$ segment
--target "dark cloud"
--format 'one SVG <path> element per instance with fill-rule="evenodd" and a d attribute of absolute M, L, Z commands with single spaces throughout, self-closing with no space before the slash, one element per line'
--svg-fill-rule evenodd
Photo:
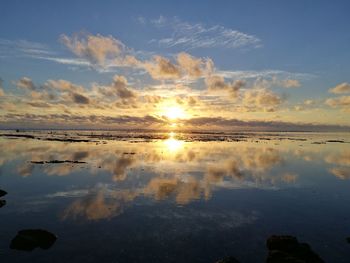
<path fill-rule="evenodd" d="M 23 89 L 30 90 L 35 90 L 36 88 L 36 87 L 31 79 L 27 77 L 24 77 L 22 78 L 18 81 L 16 82 L 16 86 Z"/>
<path fill-rule="evenodd" d="M 0 128 L 14 128 L 26 126 L 32 128 L 52 128 L 56 127 L 73 128 L 89 128 L 93 124 L 99 124 L 99 128 L 113 128 L 115 129 L 132 127 L 136 129 L 159 128 L 164 128 L 164 125 L 168 124 L 166 120 L 148 115 L 140 117 L 124 115 L 115 117 L 111 116 L 89 115 L 85 116 L 68 114 L 51 114 L 47 115 L 27 114 L 19 114 L 9 113 L 2 116 L 0 120 Z M 255 131 L 350 131 L 349 126 L 302 123 L 281 122 L 273 121 L 245 121 L 234 119 L 228 119 L 220 117 L 200 117 L 180 121 L 183 128 L 193 130 L 199 129 L 204 130 L 213 130 L 220 129 L 236 131 L 246 131 L 250 130 Z"/>
<path fill-rule="evenodd" d="M 74 93 L 71 93 L 72 100 L 76 103 L 81 104 L 88 104 L 90 103 L 90 99 L 84 95 L 78 93 L 72 92 Z"/>
<path fill-rule="evenodd" d="M 201 117 L 199 118 L 195 118 L 184 121 L 184 125 L 189 125 L 189 126 L 198 128 L 213 127 L 236 130 L 253 130 L 276 131 L 327 131 L 331 130 L 338 131 L 350 131 L 350 126 L 332 125 L 321 124 L 301 123 L 282 122 L 272 121 L 246 121 L 234 119 L 227 119 L 220 117 Z"/>

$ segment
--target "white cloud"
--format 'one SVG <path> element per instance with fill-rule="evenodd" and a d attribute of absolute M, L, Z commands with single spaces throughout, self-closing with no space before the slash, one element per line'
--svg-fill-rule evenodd
<path fill-rule="evenodd" d="M 63 34 L 60 38 L 63 44 L 72 52 L 79 57 L 84 58 L 91 62 L 95 64 L 103 65 L 109 59 L 114 59 L 118 57 L 121 53 L 124 48 L 124 44 L 111 36 L 107 36 L 86 34 L 77 34 L 70 37 Z"/>
<path fill-rule="evenodd" d="M 342 83 L 330 89 L 329 90 L 330 93 L 339 94 L 350 93 L 350 84 L 345 82 L 343 83 Z"/>
<path fill-rule="evenodd" d="M 349 109 L 350 107 L 350 96 L 340 96 L 342 97 L 332 98 L 327 99 L 325 103 L 330 106 L 335 108 L 340 107 L 344 109 Z"/>
<path fill-rule="evenodd" d="M 240 48 L 245 47 L 256 48 L 261 46 L 261 41 L 258 37 L 222 26 L 218 25 L 210 26 L 209 27 L 201 23 L 192 24 L 181 20 L 177 18 L 168 19 L 162 16 L 157 19 L 149 21 L 157 28 L 165 28 L 171 30 L 171 36 L 164 38 L 151 40 L 151 42 L 155 42 L 164 47 L 173 47 L 177 46 L 189 49 L 198 48 L 211 48 L 215 47 L 230 48 Z"/>

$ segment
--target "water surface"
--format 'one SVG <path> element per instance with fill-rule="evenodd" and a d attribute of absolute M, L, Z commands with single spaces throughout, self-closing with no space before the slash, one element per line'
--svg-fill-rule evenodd
<path fill-rule="evenodd" d="M 347 262 L 350 257 L 350 245 L 345 241 L 350 234 L 350 134 L 320 133 L 235 133 L 230 134 L 117 132 L 65 131 L 41 131 L 27 132 L 1 131 L 0 136 L 0 188 L 8 193 L 0 199 L 7 201 L 0 209 L 0 261 L 6 262 L 212 262 L 229 255 L 234 256 L 242 262 L 264 262 L 266 255 L 265 241 L 271 234 L 287 234 L 297 236 L 300 241 L 307 242 L 327 262 Z M 57 241 L 47 250 L 37 248 L 30 252 L 9 249 L 10 242 L 21 229 L 44 229 L 57 235 Z"/>

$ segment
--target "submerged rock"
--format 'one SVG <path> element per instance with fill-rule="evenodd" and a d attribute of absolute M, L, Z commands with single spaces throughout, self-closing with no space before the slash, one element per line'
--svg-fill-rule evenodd
<path fill-rule="evenodd" d="M 11 241 L 10 248 L 13 249 L 27 251 L 31 251 L 36 248 L 39 247 L 46 250 L 50 248 L 55 242 L 57 238 L 55 235 L 45 230 L 39 229 L 26 229 L 18 232 L 14 239 Z"/>
<path fill-rule="evenodd" d="M 350 237 L 347 237 L 346 239 L 349 244 L 350 244 Z"/>
<path fill-rule="evenodd" d="M 240 263 L 236 258 L 232 257 L 229 257 L 222 259 L 218 261 L 215 262 L 217 263 Z"/>
<path fill-rule="evenodd" d="M 0 197 L 4 196 L 8 193 L 6 191 L 0 189 Z"/>
<path fill-rule="evenodd" d="M 309 245 L 305 243 L 299 243 L 296 237 L 290 236 L 279 236 L 273 235 L 267 239 L 266 245 L 269 251 L 266 261 L 268 263 L 278 263 L 282 262 L 291 263 L 303 263 L 301 262 L 310 263 L 322 263 L 324 262 L 316 253 L 312 251 Z"/>

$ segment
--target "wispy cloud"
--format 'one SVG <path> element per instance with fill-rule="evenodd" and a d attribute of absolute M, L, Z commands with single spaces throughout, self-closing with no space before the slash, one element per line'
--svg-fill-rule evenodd
<path fill-rule="evenodd" d="M 4 56 L 25 55 L 29 56 L 44 55 L 51 55 L 55 53 L 51 50 L 45 45 L 41 43 L 24 40 L 18 40 L 0 39 L 0 56 Z"/>
<path fill-rule="evenodd" d="M 270 78 L 277 77 L 281 79 L 290 79 L 305 80 L 309 80 L 316 77 L 315 75 L 308 73 L 291 72 L 280 70 L 276 70 L 272 69 L 270 70 L 217 70 L 216 74 L 217 74 L 225 78 L 236 79 L 249 79 Z"/>
<path fill-rule="evenodd" d="M 152 39 L 150 43 L 157 43 L 161 46 L 166 47 L 179 47 L 188 49 L 203 48 L 209 48 L 218 47 L 231 49 L 240 48 L 257 48 L 262 46 L 261 39 L 253 35 L 219 25 L 208 26 L 201 23 L 197 23 L 193 24 L 185 21 L 183 21 L 176 17 L 172 18 L 166 18 L 161 15 L 158 19 L 152 20 L 151 19 L 150 24 L 156 27 L 156 28 L 170 30 L 171 34 L 169 37 L 158 39 Z"/>

